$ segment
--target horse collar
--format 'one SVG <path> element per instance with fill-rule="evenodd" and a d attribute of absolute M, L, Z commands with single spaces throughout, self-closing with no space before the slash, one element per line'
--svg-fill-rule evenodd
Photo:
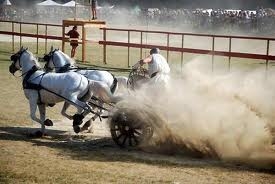
<path fill-rule="evenodd" d="M 61 67 L 60 68 L 58 71 L 58 73 L 63 73 L 68 71 L 70 66 L 70 64 L 67 64 Z"/>
<path fill-rule="evenodd" d="M 23 88 L 26 89 L 38 89 L 39 91 L 40 87 L 37 87 L 41 85 L 34 84 L 28 81 L 31 76 L 32 75 L 38 70 L 40 69 L 36 66 L 33 66 L 26 74 L 26 75 L 23 80 Z"/>

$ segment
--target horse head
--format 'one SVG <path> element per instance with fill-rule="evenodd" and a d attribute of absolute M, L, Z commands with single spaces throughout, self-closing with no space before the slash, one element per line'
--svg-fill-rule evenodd
<path fill-rule="evenodd" d="M 15 72 L 19 70 L 20 70 L 21 67 L 20 60 L 21 55 L 29 48 L 25 48 L 22 46 L 19 51 L 11 56 L 10 59 L 12 62 L 10 66 L 9 67 L 9 72 L 14 75 Z"/>
<path fill-rule="evenodd" d="M 68 70 L 68 67 L 71 67 L 73 64 L 74 63 L 72 59 L 67 55 L 58 49 L 54 49 L 54 51 L 52 47 L 52 50 L 48 53 L 50 54 L 45 55 L 43 59 L 44 59 L 45 63 L 46 61 L 44 68 L 47 71 L 52 71 L 54 68 L 57 73 L 64 72 Z"/>
<path fill-rule="evenodd" d="M 11 56 L 10 59 L 12 62 L 10 66 L 9 67 L 9 72 L 14 75 L 15 72 L 21 69 L 24 72 L 23 70 L 27 70 L 33 67 L 34 66 L 39 67 L 39 64 L 38 64 L 36 59 L 31 52 L 28 51 L 28 48 L 21 47 L 19 51 Z"/>

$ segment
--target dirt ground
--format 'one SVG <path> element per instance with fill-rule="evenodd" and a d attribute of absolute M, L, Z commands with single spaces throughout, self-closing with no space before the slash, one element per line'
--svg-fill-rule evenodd
<path fill-rule="evenodd" d="M 93 130 L 94 133 L 88 133 L 77 135 L 73 133 L 70 121 L 55 121 L 54 126 L 49 128 L 48 135 L 41 139 L 32 139 L 27 137 L 28 132 L 35 130 L 35 126 L 0 127 L 0 183 L 107 183 L 266 183 L 275 183 L 275 176 L 273 170 L 261 170 L 240 164 L 222 161 L 215 158 L 193 158 L 189 156 L 178 154 L 169 155 L 146 152 L 139 149 L 121 149 L 114 143 L 110 137 L 108 126 L 105 122 L 100 122 L 94 123 Z"/>
<path fill-rule="evenodd" d="M 187 154 L 181 152 L 159 153 L 152 149 L 146 150 L 139 148 L 119 148 L 113 141 L 110 136 L 108 125 L 103 122 L 98 122 L 94 123 L 93 133 L 88 133 L 76 135 L 73 130 L 70 122 L 65 120 L 53 119 L 54 123 L 53 127 L 48 128 L 48 136 L 41 138 L 34 139 L 27 136 L 30 132 L 37 130 L 37 123 L 30 123 L 28 104 L 22 92 L 21 79 L 15 80 L 7 71 L 10 53 L 2 53 L 0 60 L 1 67 L 0 68 L 1 103 L 0 110 L 0 183 L 92 183 L 171 183 L 175 184 L 188 183 L 264 183 L 275 183 L 275 173 L 274 169 L 260 169 L 247 164 L 237 162 L 221 160 L 216 157 L 197 157 Z M 49 117 L 60 113 L 60 108 L 55 107 L 49 111 Z"/>

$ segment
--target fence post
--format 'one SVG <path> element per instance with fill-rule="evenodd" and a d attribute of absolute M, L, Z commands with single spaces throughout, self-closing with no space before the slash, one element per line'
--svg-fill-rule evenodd
<path fill-rule="evenodd" d="M 169 62 L 169 46 L 170 44 L 169 45 L 170 41 L 169 43 L 170 39 L 170 35 L 171 34 L 167 33 L 167 62 Z"/>
<path fill-rule="evenodd" d="M 144 58 L 142 56 L 142 52 L 143 38 L 143 32 L 141 30 L 140 34 L 141 32 L 141 38 L 140 42 L 141 46 L 140 51 L 140 59 Z"/>
<path fill-rule="evenodd" d="M 183 51 L 181 51 L 181 71 L 182 73 L 183 61 Z M 183 50 L 184 47 L 184 34 L 182 34 L 182 45 L 181 46 Z"/>
<path fill-rule="evenodd" d="M 19 25 L 20 39 L 20 49 L 22 46 L 22 35 L 21 37 L 22 31 L 22 25 L 20 21 Z"/>
<path fill-rule="evenodd" d="M 62 23 L 62 52 L 65 52 L 65 29 L 64 20 Z"/>
<path fill-rule="evenodd" d="M 231 56 L 232 42 L 232 37 L 230 37 L 229 40 L 229 51 L 230 55 L 229 56 L 229 60 L 227 61 L 229 61 L 228 65 L 229 69 L 229 73 L 231 69 Z"/>
<path fill-rule="evenodd" d="M 104 40 L 103 49 L 103 63 L 106 64 L 107 64 L 106 59 L 106 28 L 103 28 L 103 42 Z"/>
<path fill-rule="evenodd" d="M 47 25 L 45 25 L 45 55 L 47 52 Z"/>
<path fill-rule="evenodd" d="M 85 55 L 86 57 L 86 51 L 85 53 L 86 49 L 86 30 L 84 25 L 82 25 L 82 62 L 85 62 L 86 58 Z"/>
<path fill-rule="evenodd" d="M 129 45 L 130 41 L 130 32 L 128 29 L 128 67 L 130 67 L 130 49 Z"/>
<path fill-rule="evenodd" d="M 268 60 L 269 53 L 269 49 L 270 41 L 268 38 L 267 42 L 267 46 L 266 57 L 267 55 L 266 64 L 266 72 L 268 70 L 269 58 Z"/>
<path fill-rule="evenodd" d="M 36 34 L 37 38 L 37 42 L 36 45 L 37 43 L 36 48 L 36 54 L 38 54 L 38 46 L 39 42 L 38 38 L 39 30 L 38 32 L 39 27 L 38 29 L 38 24 L 36 24 L 36 32 L 37 36 Z"/>
<path fill-rule="evenodd" d="M 212 39 L 212 73 L 214 70 L 214 56 L 215 42 L 215 37 L 213 34 Z"/>
<path fill-rule="evenodd" d="M 14 52 L 15 51 L 14 44 L 14 22 L 12 22 L 12 35 L 13 33 L 12 38 L 12 51 Z"/>

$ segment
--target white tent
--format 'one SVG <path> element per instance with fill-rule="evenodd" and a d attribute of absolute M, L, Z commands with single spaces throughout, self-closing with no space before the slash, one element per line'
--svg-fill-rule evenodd
<path fill-rule="evenodd" d="M 9 0 L 5 0 L 2 5 L 11 5 L 11 2 Z"/>
<path fill-rule="evenodd" d="M 70 1 L 62 5 L 62 6 L 69 7 L 75 7 L 75 3 L 77 3 L 73 0 L 71 1 Z"/>
<path fill-rule="evenodd" d="M 43 2 L 36 4 L 39 6 L 61 6 L 61 4 L 54 2 L 56 1 L 51 0 L 47 0 Z"/>

